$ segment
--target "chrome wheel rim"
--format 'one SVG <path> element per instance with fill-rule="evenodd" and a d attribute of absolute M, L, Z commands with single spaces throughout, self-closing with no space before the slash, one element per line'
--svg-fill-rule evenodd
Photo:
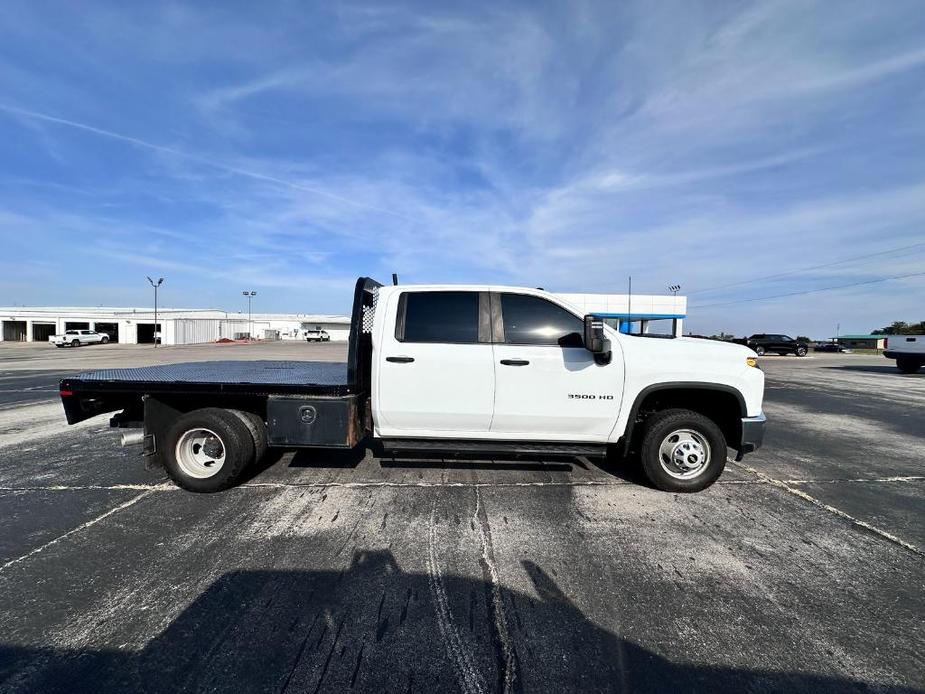
<path fill-rule="evenodd" d="M 181 470 L 190 477 L 201 479 L 212 477 L 220 471 L 225 461 L 225 447 L 220 437 L 211 430 L 203 428 L 197 428 L 186 431 L 178 440 L 175 451 L 175 456 Z"/>
<path fill-rule="evenodd" d="M 709 464 L 711 457 L 711 448 L 705 437 L 699 432 L 689 429 L 678 429 L 668 434 L 663 440 L 659 448 L 659 461 L 663 470 L 673 478 L 683 480 L 692 479 L 700 475 Z"/>

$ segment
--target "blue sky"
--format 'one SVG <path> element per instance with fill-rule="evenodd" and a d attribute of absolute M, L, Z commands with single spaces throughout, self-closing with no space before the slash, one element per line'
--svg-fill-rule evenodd
<path fill-rule="evenodd" d="M 354 276 L 399 274 L 405 282 L 493 282 L 540 286 L 559 291 L 623 291 L 632 273 L 635 291 L 657 293 L 676 281 L 690 297 L 689 328 L 699 332 L 779 331 L 827 337 L 839 322 L 843 332 L 862 332 L 896 319 L 925 320 L 925 275 L 874 283 L 883 277 L 925 273 L 925 13 L 920 2 L 663 2 L 395 4 L 367 3 L 1 3 L 0 14 L 0 305 L 143 305 L 151 302 L 145 274 L 164 275 L 163 304 L 240 309 L 242 289 L 257 289 L 260 311 L 346 312 Z M 730 302 L 865 281 L 871 284 L 766 301 Z"/>

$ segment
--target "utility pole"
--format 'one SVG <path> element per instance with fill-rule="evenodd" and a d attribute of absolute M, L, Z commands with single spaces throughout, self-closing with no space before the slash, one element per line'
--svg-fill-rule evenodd
<path fill-rule="evenodd" d="M 628 316 L 627 335 L 632 333 L 632 278 L 630 275 L 628 278 L 628 308 L 627 312 Z"/>
<path fill-rule="evenodd" d="M 251 304 L 252 298 L 258 293 L 255 291 L 242 291 L 243 295 L 247 297 L 248 301 L 248 306 L 249 326 L 248 337 L 249 341 L 253 339 L 253 330 L 252 319 Z"/>
<path fill-rule="evenodd" d="M 157 311 L 158 301 L 157 303 L 158 289 L 164 280 L 164 277 L 159 278 L 155 284 L 154 280 L 149 276 L 146 278 L 154 289 L 154 336 L 153 334 L 154 348 L 157 349 L 159 337 L 158 334 L 159 332 L 158 328 Z"/>

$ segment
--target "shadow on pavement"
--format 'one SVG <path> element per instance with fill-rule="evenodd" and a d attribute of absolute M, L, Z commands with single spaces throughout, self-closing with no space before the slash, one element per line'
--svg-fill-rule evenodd
<path fill-rule="evenodd" d="M 569 600 L 550 575 L 534 562 L 522 562 L 538 597 L 493 586 L 483 565 L 483 580 L 440 573 L 436 566 L 426 574 L 403 572 L 389 551 L 356 552 L 350 566 L 340 571 L 235 571 L 222 576 L 140 650 L 45 647 L 22 647 L 7 639 L 0 647 L 0 689 L 37 692 L 118 691 L 170 692 L 206 690 L 220 692 L 290 691 L 467 692 L 509 691 L 758 692 L 870 692 L 867 683 L 823 675 L 692 665 L 669 659 L 594 624 Z M 114 645 L 143 640 L 145 624 L 158 622 L 158 615 L 139 611 L 137 619 L 125 612 L 106 639 Z M 876 687 L 877 692 L 912 692 L 905 688 Z"/>

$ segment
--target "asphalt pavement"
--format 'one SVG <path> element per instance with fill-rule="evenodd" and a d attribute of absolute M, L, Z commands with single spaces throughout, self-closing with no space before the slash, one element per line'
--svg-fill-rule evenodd
<path fill-rule="evenodd" d="M 900 376 L 883 357 L 820 355 L 813 358 L 765 357 L 769 427 L 765 448 L 738 464 L 730 462 L 718 484 L 697 495 L 666 494 L 644 486 L 632 462 L 617 465 L 581 458 L 529 460 L 400 460 L 304 453 L 280 455 L 238 488 L 216 495 L 193 495 L 169 485 L 158 471 L 144 471 L 137 449 L 121 449 L 103 417 L 68 429 L 56 401 L 23 402 L 0 414 L 0 691 L 460 691 L 911 692 L 925 689 L 923 477 L 925 376 Z M 0 349 L 0 373 L 18 372 L 22 389 L 106 358 L 93 355 L 38 356 L 24 348 L 22 359 Z M 342 346 L 231 346 L 244 358 L 343 358 Z M 177 356 L 164 348 L 157 359 L 228 358 L 229 352 L 212 346 Z M 122 345 L 119 357 L 136 364 L 154 356 Z"/>

